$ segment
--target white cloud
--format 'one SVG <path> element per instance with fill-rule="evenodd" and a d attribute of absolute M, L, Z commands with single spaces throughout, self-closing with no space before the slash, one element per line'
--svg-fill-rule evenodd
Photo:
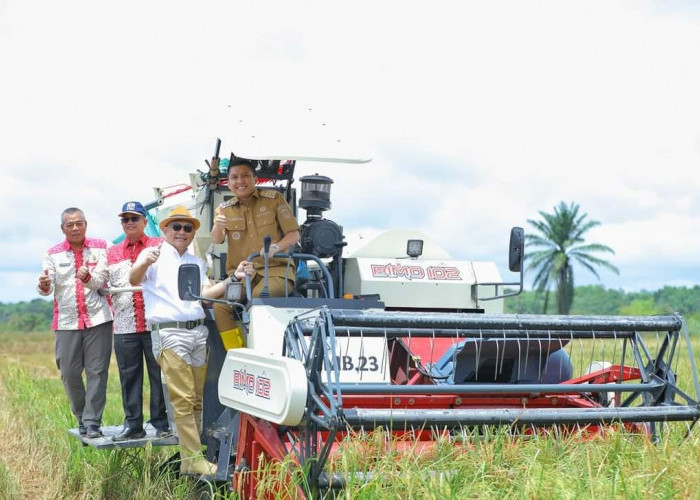
<path fill-rule="evenodd" d="M 644 2 L 391 2 L 146 2 L 127 1 L 112 5 L 85 1 L 9 0 L 3 3 L 0 18 L 0 172 L 0 208 L 11 216 L 4 223 L 0 253 L 5 269 L 37 269 L 44 249 L 61 238 L 57 223 L 59 211 L 74 204 L 86 210 L 92 235 L 111 239 L 119 232 L 115 213 L 126 199 L 152 200 L 152 187 L 187 182 L 186 173 L 203 167 L 217 136 L 227 137 L 225 119 L 245 117 L 249 126 L 291 134 L 302 120 L 328 122 L 344 137 L 364 137 L 375 152 L 375 162 L 363 166 L 299 164 L 299 173 L 321 172 L 334 178 L 332 218 L 350 231 L 415 226 L 460 258 L 489 259 L 504 267 L 508 229 L 553 208 L 560 201 L 575 201 L 601 225 L 590 237 L 617 250 L 612 260 L 623 271 L 620 279 L 604 274 L 604 284 L 651 288 L 700 278 L 687 269 L 699 244 L 692 229 L 699 227 L 700 153 L 700 12 L 692 3 Z"/>
<path fill-rule="evenodd" d="M 4 285 L 0 289 L 0 303 L 10 303 L 22 301 L 30 301 L 36 298 L 41 298 L 35 288 L 37 283 L 38 273 L 25 271 L 23 272 L 0 271 L 0 279 Z"/>

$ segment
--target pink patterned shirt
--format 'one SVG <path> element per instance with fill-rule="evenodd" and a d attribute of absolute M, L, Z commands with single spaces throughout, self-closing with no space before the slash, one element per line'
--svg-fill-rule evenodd
<path fill-rule="evenodd" d="M 37 287 L 38 292 L 45 296 L 54 293 L 54 306 L 52 330 L 78 330 L 90 328 L 112 320 L 111 308 L 106 297 L 100 295 L 96 292 L 105 286 L 108 277 L 106 253 L 106 243 L 103 239 L 85 238 L 82 252 L 76 253 L 67 240 L 49 249 L 44 258 L 42 265 L 42 273 L 47 271 L 52 280 L 51 286 L 47 292 Z M 77 269 L 84 265 L 89 269 L 89 278 L 85 283 L 76 277 Z"/>
<path fill-rule="evenodd" d="M 130 287 L 129 274 L 134 262 L 143 249 L 160 244 L 165 239 L 143 235 L 133 243 L 127 239 L 107 249 L 107 261 L 109 273 L 109 280 L 112 287 Z M 135 333 L 149 331 L 146 324 L 143 294 L 139 292 L 125 292 L 112 295 L 112 303 L 114 307 L 114 313 L 113 334 Z"/>

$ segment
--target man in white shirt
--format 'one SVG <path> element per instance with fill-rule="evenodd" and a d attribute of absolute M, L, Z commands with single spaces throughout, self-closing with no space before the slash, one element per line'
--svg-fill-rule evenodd
<path fill-rule="evenodd" d="M 206 279 L 204 261 L 187 251 L 201 223 L 183 206 L 176 206 L 159 225 L 165 236 L 165 242 L 159 247 L 147 247 L 139 255 L 130 272 L 130 283 L 135 286 L 142 285 L 145 307 L 146 320 L 154 336 L 154 349 L 157 360 L 163 371 L 174 412 L 174 418 L 179 437 L 181 460 L 181 474 L 212 475 L 216 472 L 216 466 L 205 459 L 201 451 L 201 422 L 203 393 L 207 367 L 207 355 L 206 342 L 208 330 L 204 323 L 205 313 L 199 301 L 182 301 L 178 294 L 178 270 L 180 265 L 193 263 L 199 265 L 202 288 L 201 295 L 208 298 L 215 298 L 222 295 L 231 278 L 213 285 Z M 240 278 L 245 276 L 241 268 L 234 273 Z"/>

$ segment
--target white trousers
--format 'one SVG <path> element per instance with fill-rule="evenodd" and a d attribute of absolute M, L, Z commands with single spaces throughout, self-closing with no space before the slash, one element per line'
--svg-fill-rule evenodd
<path fill-rule="evenodd" d="M 157 361 L 164 349 L 168 349 L 172 350 L 188 364 L 194 367 L 202 366 L 206 363 L 207 359 L 206 341 L 208 336 L 208 328 L 202 324 L 192 329 L 174 328 L 159 329 L 156 325 L 151 333 L 153 352 Z"/>

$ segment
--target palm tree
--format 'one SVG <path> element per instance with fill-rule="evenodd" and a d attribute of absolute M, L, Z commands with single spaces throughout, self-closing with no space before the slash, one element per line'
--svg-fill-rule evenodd
<path fill-rule="evenodd" d="M 616 253 L 609 247 L 598 243 L 585 244 L 583 236 L 590 229 L 601 224 L 597 221 L 586 220 L 588 214 L 579 215 L 579 205 L 573 202 L 567 206 L 563 201 L 554 207 L 554 214 L 538 211 L 543 220 L 539 221 L 528 219 L 528 223 L 534 227 L 536 234 L 526 234 L 527 247 L 536 249 L 531 253 L 526 254 L 525 261 L 529 263 L 527 269 L 536 271 L 533 285 L 538 293 L 545 294 L 543 312 L 546 312 L 549 298 L 550 285 L 555 282 L 557 301 L 558 314 L 568 314 L 571 308 L 574 292 L 574 278 L 573 263 L 577 262 L 600 279 L 596 267 L 602 267 L 619 274 L 619 270 L 609 262 L 590 254 L 600 252 Z"/>

